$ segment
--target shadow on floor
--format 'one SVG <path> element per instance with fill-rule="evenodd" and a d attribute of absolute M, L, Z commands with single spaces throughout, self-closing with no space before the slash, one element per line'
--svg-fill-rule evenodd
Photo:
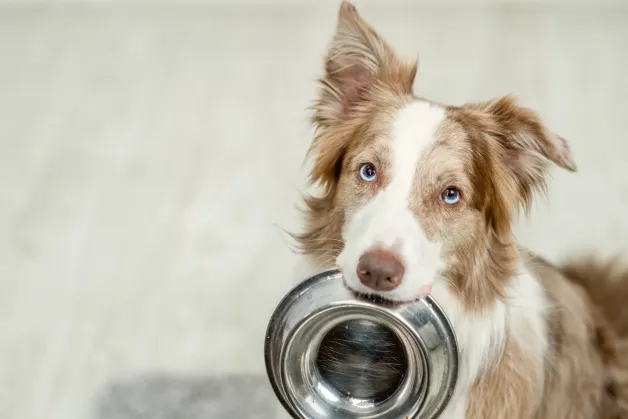
<path fill-rule="evenodd" d="M 277 400 L 265 376 L 222 376 L 193 378 L 162 375 L 149 375 L 111 382 L 97 398 L 94 419 L 249 419 L 289 419 Z"/>

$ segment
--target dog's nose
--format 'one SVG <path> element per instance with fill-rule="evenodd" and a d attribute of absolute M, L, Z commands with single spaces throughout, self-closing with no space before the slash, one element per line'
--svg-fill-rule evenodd
<path fill-rule="evenodd" d="M 382 249 L 373 249 L 365 253 L 360 257 L 357 268 L 357 273 L 360 280 L 365 286 L 377 291 L 390 291 L 396 288 L 402 281 L 405 269 L 403 264 L 397 255 L 390 251 Z"/>

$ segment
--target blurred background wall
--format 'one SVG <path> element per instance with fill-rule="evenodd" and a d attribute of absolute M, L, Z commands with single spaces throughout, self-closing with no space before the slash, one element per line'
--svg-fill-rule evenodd
<path fill-rule="evenodd" d="M 338 0 L 215 1 L 51 1 L 0 1 L 0 417 L 8 419 L 271 418 L 284 417 L 265 383 L 262 348 L 265 325 L 277 301 L 299 278 L 299 261 L 282 229 L 299 230 L 298 197 L 306 175 L 303 161 L 311 133 L 306 110 L 314 96 L 322 58 L 334 27 Z M 628 88 L 628 6 L 625 1 L 485 1 L 355 0 L 362 14 L 403 54 L 421 56 L 416 94 L 455 105 L 515 92 L 524 104 L 538 110 L 552 129 L 569 140 L 580 170 L 576 175 L 556 171 L 548 195 L 517 228 L 522 242 L 555 262 L 575 251 L 594 249 L 606 256 L 628 250 L 628 141 L 626 131 Z"/>

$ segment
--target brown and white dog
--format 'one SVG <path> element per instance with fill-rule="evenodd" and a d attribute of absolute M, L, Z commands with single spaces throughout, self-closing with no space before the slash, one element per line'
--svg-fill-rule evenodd
<path fill-rule="evenodd" d="M 455 393 L 442 418 L 451 419 L 535 418 L 542 419 L 626 418 L 626 374 L 628 366 L 622 339 L 628 334 L 628 321 L 616 317 L 628 312 L 628 289 L 620 286 L 628 277 L 619 271 L 614 278 L 609 266 L 582 263 L 558 268 L 518 247 L 510 225 L 519 208 L 529 207 L 535 191 L 544 189 L 545 177 L 551 163 L 571 171 L 577 170 L 566 141 L 546 128 L 535 113 L 518 105 L 511 97 L 460 106 L 448 106 L 414 96 L 412 89 L 417 67 L 416 62 L 406 62 L 360 17 L 352 3 L 342 2 L 337 29 L 326 58 L 320 93 L 314 108 L 315 137 L 310 151 L 314 159 L 311 180 L 323 188 L 323 194 L 306 198 L 306 231 L 297 237 L 304 252 L 317 261 L 330 256 L 344 274 L 347 286 L 357 292 L 375 294 L 392 301 L 414 300 L 431 293 L 451 319 L 461 350 L 461 372 Z"/>

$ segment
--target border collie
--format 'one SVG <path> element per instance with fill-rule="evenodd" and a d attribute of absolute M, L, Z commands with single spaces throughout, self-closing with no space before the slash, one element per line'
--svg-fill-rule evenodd
<path fill-rule="evenodd" d="M 322 194 L 306 196 L 306 229 L 297 238 L 304 253 L 317 263 L 327 259 L 342 270 L 348 288 L 394 301 L 412 301 L 431 293 L 451 320 L 461 348 L 461 369 L 455 393 L 441 418 L 448 419 L 591 419 L 628 417 L 628 359 L 624 339 L 628 333 L 628 286 L 627 270 L 614 272 L 611 264 L 584 260 L 558 268 L 517 245 L 511 224 L 519 208 L 528 209 L 537 191 L 543 192 L 551 163 L 572 172 L 577 169 L 567 142 L 546 127 L 535 112 L 521 106 L 510 96 L 453 107 L 414 96 L 412 91 L 418 63 L 404 60 L 363 20 L 351 3 L 344 1 L 340 8 L 337 27 L 324 62 L 318 99 L 313 107 L 315 134 L 310 151 L 313 162 L 311 181 L 322 188 Z"/>

